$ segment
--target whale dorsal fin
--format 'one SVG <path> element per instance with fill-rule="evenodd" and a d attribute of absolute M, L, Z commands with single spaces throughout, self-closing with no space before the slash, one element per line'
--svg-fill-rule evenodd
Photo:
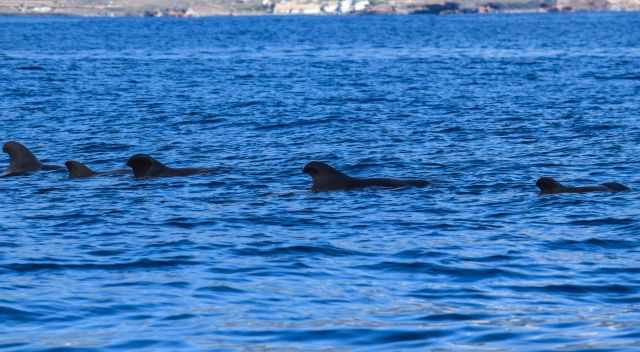
<path fill-rule="evenodd" d="M 357 181 L 357 180 L 339 171 L 326 163 L 318 161 L 311 161 L 303 167 L 303 172 L 310 175 L 312 178 L 313 184 L 311 190 L 315 192 L 322 191 L 353 188 Z"/>
<path fill-rule="evenodd" d="M 88 167 L 82 163 L 72 160 L 65 162 L 65 164 L 69 173 L 69 177 L 75 178 L 79 178 L 90 177 L 96 175 L 96 173 Z"/>
<path fill-rule="evenodd" d="M 20 143 L 13 141 L 11 141 L 4 144 L 3 151 L 10 156 L 10 162 L 9 169 L 4 173 L 6 174 L 24 172 L 34 171 L 38 170 L 42 167 L 41 163 L 30 150 Z"/>

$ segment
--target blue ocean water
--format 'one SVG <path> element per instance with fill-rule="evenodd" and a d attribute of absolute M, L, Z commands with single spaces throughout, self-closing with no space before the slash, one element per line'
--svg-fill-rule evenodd
<path fill-rule="evenodd" d="M 640 14 L 577 14 L 549 15 L 210 18 L 189 20 L 159 19 L 0 18 L 0 141 L 19 140 L 44 161 L 59 164 L 74 158 L 97 170 L 122 168 L 130 154 L 146 153 L 171 166 L 220 166 L 220 172 L 192 177 L 137 180 L 125 175 L 72 180 L 60 171 L 0 179 L 0 351 L 640 351 L 640 230 L 638 193 L 539 196 L 534 180 L 546 174 L 574 186 L 616 180 L 639 190 Z M 352 175 L 427 178 L 431 188 L 313 193 L 301 167 L 310 160 L 323 160 Z M 9 162 L 3 153 L 0 168 Z"/>

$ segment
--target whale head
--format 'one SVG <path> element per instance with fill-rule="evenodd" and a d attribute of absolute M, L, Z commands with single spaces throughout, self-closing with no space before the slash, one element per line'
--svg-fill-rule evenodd
<path fill-rule="evenodd" d="M 305 165 L 303 169 L 303 172 L 310 175 L 311 177 L 318 176 L 333 175 L 337 175 L 342 174 L 334 168 L 325 163 L 317 161 L 312 161 Z"/>
<path fill-rule="evenodd" d="M 548 194 L 553 193 L 557 193 L 561 191 L 563 187 L 559 182 L 554 179 L 550 177 L 541 177 L 537 180 L 536 184 L 537 186 L 541 191 L 542 193 L 546 193 Z"/>
<path fill-rule="evenodd" d="M 157 173 L 167 169 L 168 168 L 150 156 L 145 154 L 136 154 L 128 159 L 126 165 L 132 168 L 134 175 L 134 177 L 139 178 L 147 177 L 156 176 Z"/>
<path fill-rule="evenodd" d="M 81 178 L 94 176 L 96 173 L 89 168 L 85 165 L 81 163 L 76 161 L 71 160 L 65 162 L 65 166 L 66 166 L 70 177 L 75 178 Z"/>

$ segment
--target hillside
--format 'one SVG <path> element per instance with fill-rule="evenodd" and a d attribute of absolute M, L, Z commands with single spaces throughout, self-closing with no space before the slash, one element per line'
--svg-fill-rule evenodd
<path fill-rule="evenodd" d="M 640 0 L 463 0 L 445 1 L 433 0 L 1 0 L 0 5 L 0 14 L 17 15 L 67 15 L 90 16 L 162 16 L 191 17 L 233 15 L 270 15 L 304 14 L 311 15 L 380 14 L 439 14 L 462 13 L 582 11 L 586 10 L 605 11 L 633 11 L 640 10 Z"/>

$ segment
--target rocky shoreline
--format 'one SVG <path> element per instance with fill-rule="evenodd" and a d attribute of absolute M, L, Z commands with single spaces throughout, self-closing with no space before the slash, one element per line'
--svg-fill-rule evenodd
<path fill-rule="evenodd" d="M 466 13 L 479 13 L 565 12 L 582 11 L 640 11 L 640 0 L 511 0 L 493 1 L 471 0 L 448 1 L 428 0 L 243 0 L 28 0 L 5 0 L 0 3 L 0 15 L 51 15 L 96 16 L 196 17 L 242 15 L 343 15 L 366 14 L 400 15 L 415 14 L 429 14 L 440 15 Z"/>

